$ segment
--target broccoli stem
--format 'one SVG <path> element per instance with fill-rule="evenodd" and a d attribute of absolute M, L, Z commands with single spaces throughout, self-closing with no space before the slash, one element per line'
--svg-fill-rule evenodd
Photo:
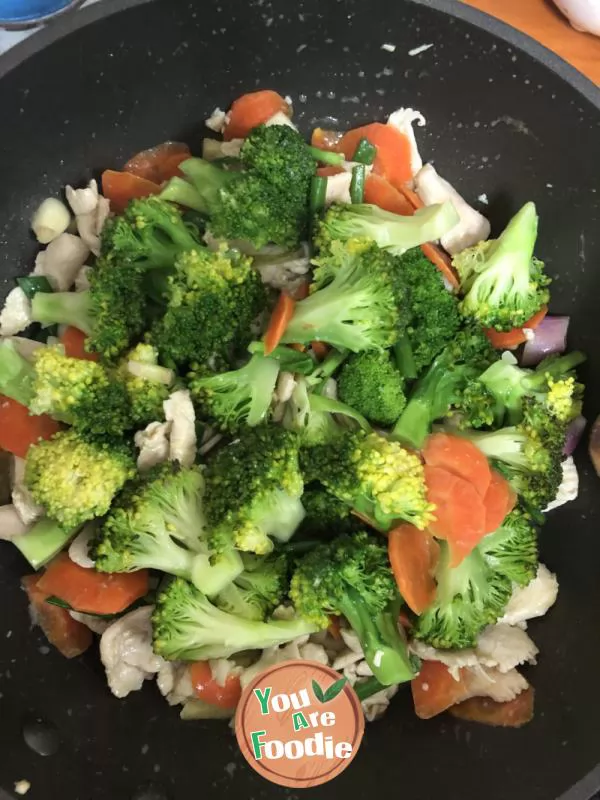
<path fill-rule="evenodd" d="M 45 326 L 57 323 L 74 326 L 86 334 L 91 335 L 93 328 L 91 317 L 91 296 L 89 291 L 82 292 L 66 292 L 46 293 L 38 292 L 34 297 L 31 304 L 33 321 L 38 322 Z"/>
<path fill-rule="evenodd" d="M 238 576 L 243 570 L 243 562 L 237 550 L 231 549 L 218 555 L 211 564 L 208 556 L 199 554 L 194 557 L 190 575 L 192 583 L 208 596 L 212 597 L 220 592 Z"/>
<path fill-rule="evenodd" d="M 165 200 L 170 201 L 194 210 L 202 214 L 208 213 L 207 204 L 194 186 L 187 181 L 179 177 L 173 177 L 168 182 L 161 192 L 160 197 Z"/>
<path fill-rule="evenodd" d="M 431 408 L 426 398 L 412 397 L 392 431 L 392 438 L 399 441 L 404 442 L 418 449 L 421 448 L 430 430 L 431 420 Z"/>
<path fill-rule="evenodd" d="M 76 533 L 78 528 L 64 529 L 56 521 L 49 518 L 42 518 L 24 535 L 12 538 L 13 542 L 34 569 L 38 570 L 58 554 Z"/>
<path fill-rule="evenodd" d="M 363 681 L 355 683 L 353 688 L 361 702 L 367 699 L 373 695 L 387 688 L 374 677 L 370 677 Z"/>
<path fill-rule="evenodd" d="M 365 657 L 376 679 L 385 686 L 401 683 L 412 680 L 416 674 L 410 659 L 406 644 L 398 629 L 398 603 L 394 600 L 381 612 L 373 618 L 359 593 L 349 586 L 340 603 L 340 610 L 347 619 L 362 645 Z"/>
<path fill-rule="evenodd" d="M 28 407 L 33 397 L 32 385 L 34 377 L 34 367 L 16 351 L 12 342 L 6 340 L 0 343 L 0 393 Z"/>
<path fill-rule="evenodd" d="M 418 373 L 413 351 L 409 338 L 405 335 L 402 335 L 394 347 L 394 356 L 398 369 L 404 378 L 410 380 L 417 378 Z"/>
<path fill-rule="evenodd" d="M 316 394 L 311 394 L 309 398 L 310 408 L 311 413 L 322 414 L 338 414 L 352 419 L 357 422 L 359 427 L 366 431 L 370 431 L 371 427 L 367 419 L 345 403 L 331 398 Z"/>

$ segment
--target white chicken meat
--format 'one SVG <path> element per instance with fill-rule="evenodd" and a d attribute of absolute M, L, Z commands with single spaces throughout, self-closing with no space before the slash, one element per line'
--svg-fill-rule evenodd
<path fill-rule="evenodd" d="M 451 201 L 459 215 L 459 222 L 449 231 L 441 237 L 441 244 L 450 254 L 454 255 L 471 246 L 489 237 L 491 229 L 489 221 L 466 202 L 453 186 L 440 176 L 431 164 L 427 164 L 419 170 L 415 177 L 415 188 L 420 198 L 426 206 Z"/>
<path fill-rule="evenodd" d="M 140 472 L 144 472 L 159 464 L 168 460 L 170 447 L 169 438 L 171 423 L 167 422 L 163 423 L 157 421 L 150 423 L 145 429 L 135 433 L 134 440 L 136 447 L 140 450 L 137 460 L 137 467 Z"/>
<path fill-rule="evenodd" d="M 169 450 L 169 460 L 178 461 L 183 467 L 189 467 L 193 465 L 196 457 L 196 448 L 197 444 L 195 422 L 195 413 L 190 394 L 188 390 L 179 390 L 171 394 L 163 404 L 166 421 L 171 423 Z"/>
<path fill-rule="evenodd" d="M 411 108 L 401 108 L 389 115 L 387 123 L 398 129 L 409 140 L 411 155 L 411 170 L 414 177 L 422 167 L 423 163 L 416 140 L 413 126 L 415 123 L 420 127 L 426 126 L 426 119 L 420 112 Z"/>
<path fill-rule="evenodd" d="M 31 302 L 20 287 L 14 287 L 8 294 L 5 300 L 4 305 L 0 314 L 0 336 L 6 337 L 15 335 L 23 331 L 32 323 Z"/>
<path fill-rule="evenodd" d="M 113 694 L 119 698 L 125 697 L 131 692 L 141 689 L 144 681 L 153 677 L 164 665 L 164 659 L 154 654 L 152 647 L 152 636 L 151 617 L 154 606 L 144 606 L 125 615 L 109 625 L 102 635 L 100 642 L 100 657 L 105 668 L 109 686 Z"/>
<path fill-rule="evenodd" d="M 503 617 L 498 621 L 502 624 L 526 626 L 526 622 L 530 619 L 543 616 L 556 601 L 559 587 L 557 578 L 545 565 L 540 564 L 535 578 L 526 587 L 516 587 L 505 609 Z"/>
<path fill-rule="evenodd" d="M 68 233 L 63 233 L 51 242 L 46 249 L 39 252 L 36 258 L 33 275 L 41 275 L 46 277 L 54 290 L 61 292 L 70 290 L 77 278 L 90 253 L 90 247 L 78 236 Z"/>
<path fill-rule="evenodd" d="M 105 223 L 110 213 L 110 201 L 98 192 L 98 186 L 96 180 L 91 180 L 85 189 L 74 189 L 70 186 L 66 186 L 66 198 L 76 218 L 77 229 L 82 240 L 97 257 L 100 253 L 100 237 Z"/>
<path fill-rule="evenodd" d="M 548 504 L 544 511 L 548 512 L 560 507 L 568 502 L 575 500 L 578 496 L 579 490 L 579 478 L 577 469 L 573 457 L 570 456 L 562 462 L 562 480 L 557 492 L 555 499 Z"/>

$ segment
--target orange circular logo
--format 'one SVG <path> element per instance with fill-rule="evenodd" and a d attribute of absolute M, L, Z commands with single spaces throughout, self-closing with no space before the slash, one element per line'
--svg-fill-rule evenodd
<path fill-rule="evenodd" d="M 245 758 L 258 773 L 272 782 L 287 787 L 313 787 L 327 782 L 342 772 L 355 757 L 364 732 L 364 718 L 359 698 L 343 676 L 332 669 L 313 661 L 295 660 L 278 664 L 259 674 L 245 689 L 237 708 L 235 726 L 238 743 Z"/>

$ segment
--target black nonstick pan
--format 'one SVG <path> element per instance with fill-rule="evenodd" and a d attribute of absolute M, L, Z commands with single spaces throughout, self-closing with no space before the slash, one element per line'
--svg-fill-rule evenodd
<path fill-rule="evenodd" d="M 297 119 L 306 132 L 316 123 L 343 127 L 381 117 L 403 104 L 422 110 L 429 124 L 419 132 L 424 153 L 471 201 L 486 192 L 490 217 L 497 231 L 525 200 L 535 200 L 542 218 L 539 251 L 554 278 L 553 311 L 572 315 L 571 344 L 588 352 L 586 413 L 590 419 L 600 411 L 600 188 L 600 92 L 556 57 L 511 29 L 457 3 L 440 0 L 328 0 L 272 1 L 105 0 L 40 32 L 0 60 L 0 294 L 6 293 L 14 277 L 30 269 L 36 248 L 27 230 L 31 210 L 46 196 L 125 161 L 132 153 L 166 139 L 184 140 L 197 150 L 203 134 L 203 120 L 214 108 L 255 87 L 272 87 L 293 98 Z M 560 576 L 561 592 L 555 609 L 529 629 L 542 654 L 530 677 L 536 688 L 537 715 L 531 724 L 517 731 L 480 727 L 442 717 L 425 723 L 414 717 L 409 691 L 400 691 L 385 718 L 369 727 L 358 756 L 348 770 L 330 784 L 311 791 L 313 798 L 405 797 L 414 800 L 584 800 L 600 787 L 600 541 L 597 497 L 600 487 L 582 446 L 578 459 L 582 484 L 579 499 L 549 516 L 542 540 L 543 561 Z M 152 685 L 122 701 L 111 697 L 96 653 L 70 663 L 49 649 L 38 630 L 31 630 L 19 578 L 27 569 L 16 548 L 0 544 L 0 797 L 12 797 L 15 780 L 29 779 L 31 800 L 169 800 L 228 797 L 243 800 L 296 796 L 257 777 L 242 759 L 230 730 L 222 723 L 182 723 Z M 425 43 L 434 46 L 414 57 L 408 52 Z M 381 48 L 384 43 L 396 45 L 393 53 Z"/>

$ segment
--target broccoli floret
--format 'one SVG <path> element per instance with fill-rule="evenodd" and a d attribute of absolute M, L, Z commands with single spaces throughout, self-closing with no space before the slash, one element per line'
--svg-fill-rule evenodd
<path fill-rule="evenodd" d="M 458 273 L 464 298 L 460 306 L 463 316 L 476 319 L 483 326 L 505 331 L 522 326 L 536 314 L 549 300 L 548 284 L 550 280 L 543 271 L 543 263 L 533 257 L 538 227 L 538 218 L 535 205 L 529 202 L 515 215 L 499 238 L 490 242 L 482 243 L 455 256 L 452 262 Z"/>
<path fill-rule="evenodd" d="M 32 300 L 32 320 L 46 326 L 58 323 L 75 326 L 88 336 L 86 344 L 87 349 L 100 354 L 110 361 L 118 356 L 130 346 L 131 342 L 140 337 L 146 326 L 146 315 L 147 301 L 143 285 L 143 274 L 139 268 L 132 264 L 114 261 L 109 258 L 99 258 L 89 274 L 90 290 L 78 292 L 37 293 Z"/>
<path fill-rule="evenodd" d="M 123 214 L 108 220 L 102 232 L 102 255 L 109 258 L 115 263 L 135 264 L 136 268 L 147 269 L 172 267 L 177 256 L 182 252 L 203 246 L 196 227 L 183 221 L 181 213 L 176 206 L 158 197 L 131 200 Z"/>
<path fill-rule="evenodd" d="M 351 356 L 342 368 L 338 380 L 338 397 L 343 401 L 366 417 L 371 423 L 386 426 L 392 425 L 398 420 L 406 404 L 402 377 L 392 360 L 388 351 L 379 352 L 371 351 Z"/>
<path fill-rule="evenodd" d="M 151 329 L 150 338 L 164 360 L 180 365 L 196 362 L 204 363 L 216 355 L 227 356 L 232 347 L 245 347 L 249 343 L 251 324 L 266 304 L 266 293 L 257 273 L 252 269 L 250 259 L 230 251 L 221 250 L 214 252 L 204 248 L 183 253 L 177 259 L 174 272 L 168 279 L 165 314 Z"/>
<path fill-rule="evenodd" d="M 317 626 L 302 618 L 281 620 L 272 618 L 267 621 L 252 620 L 221 610 L 208 599 L 206 595 L 191 584 L 180 578 L 176 578 L 159 594 L 152 619 L 153 627 L 154 651 L 166 659 L 192 661 L 222 658 L 227 658 L 237 652 L 248 650 L 259 650 L 280 645 L 301 636 L 316 632 Z"/>
<path fill-rule="evenodd" d="M 317 263 L 312 294 L 296 304 L 294 314 L 282 338 L 284 342 L 306 344 L 313 340 L 324 341 L 338 348 L 357 352 L 374 349 L 380 350 L 392 346 L 398 339 L 399 331 L 406 323 L 405 310 L 406 290 L 393 258 L 373 244 L 364 240 L 352 240 L 344 243 L 340 242 L 332 243 L 330 252 L 322 256 Z"/>
<path fill-rule="evenodd" d="M 525 586 L 533 580 L 537 572 L 538 564 L 538 535 L 537 530 L 529 514 L 518 508 L 510 513 L 498 530 L 484 537 L 477 547 L 495 573 L 501 574 L 519 586 Z"/>
<path fill-rule="evenodd" d="M 499 425 L 505 423 L 511 425 L 519 424 L 523 417 L 523 402 L 525 398 L 534 398 L 544 407 L 545 412 L 564 422 L 569 422 L 581 413 L 583 387 L 577 383 L 573 369 L 586 360 L 582 353 L 576 352 L 562 356 L 552 356 L 541 362 L 534 370 L 524 369 L 509 360 L 500 359 L 490 366 L 469 389 L 466 399 L 490 397 L 493 404 L 493 422 Z"/>
<path fill-rule="evenodd" d="M 437 590 L 434 603 L 414 621 L 413 636 L 438 649 L 461 649 L 475 646 L 479 634 L 486 625 L 495 623 L 502 614 L 512 592 L 511 578 L 494 569 L 477 547 L 455 568 L 450 567 L 450 552 L 446 542 L 440 542 L 440 558 L 436 572 Z"/>
<path fill-rule="evenodd" d="M 379 434 L 360 432 L 348 433 L 332 442 L 311 448 L 303 453 L 303 465 L 307 479 L 320 481 L 330 492 L 354 509 L 360 516 L 382 530 L 389 530 L 398 519 L 405 520 L 423 530 L 433 519 L 434 506 L 427 501 L 423 464 L 417 455 L 404 449 L 399 443 L 390 441 Z"/>
<path fill-rule="evenodd" d="M 128 448 L 111 443 L 87 440 L 74 430 L 57 433 L 53 438 L 32 446 L 27 453 L 25 480 L 35 501 L 45 507 L 48 515 L 66 528 L 75 529 L 86 521 L 106 514 L 114 497 L 128 480 L 135 474 L 135 463 Z"/>
<path fill-rule="evenodd" d="M 159 366 L 158 349 L 149 344 L 141 343 L 131 350 L 125 357 L 119 369 L 119 377 L 123 384 L 127 393 L 131 409 L 131 417 L 137 426 L 144 426 L 151 422 L 163 419 L 164 415 L 163 402 L 168 399 L 171 390 L 170 386 L 173 376 L 172 372 L 163 367 Z"/>
<path fill-rule="evenodd" d="M 259 249 L 270 242 L 288 248 L 294 248 L 306 237 L 308 225 L 310 183 L 315 171 L 315 162 L 301 136 L 292 129 L 284 126 L 259 126 L 252 131 L 245 141 L 240 154 L 242 171 L 230 171 L 200 159 L 190 159 L 182 164 L 181 168 L 188 180 L 174 179 L 163 190 L 162 196 L 205 213 L 210 217 L 209 229 L 214 236 L 228 240 L 246 240 Z"/>
<path fill-rule="evenodd" d="M 406 379 L 415 379 L 454 337 L 460 326 L 461 319 L 457 299 L 445 287 L 440 272 L 423 253 L 420 248 L 415 248 L 404 254 L 397 262 L 397 267 L 401 272 L 408 288 L 408 306 L 410 317 L 407 327 L 395 347 L 396 360 L 401 373 Z"/>
<path fill-rule="evenodd" d="M 244 570 L 214 598 L 214 603 L 223 610 L 235 615 L 254 620 L 265 620 L 281 602 L 288 588 L 287 573 L 287 558 L 284 554 L 271 555 L 266 557 L 243 553 L 242 558 Z"/>
<path fill-rule="evenodd" d="M 534 511 L 540 512 L 555 498 L 562 479 L 562 453 L 566 430 L 565 425 L 553 419 L 548 415 L 543 416 L 535 413 L 535 407 L 530 415 L 526 403 L 524 420 L 521 425 L 503 428 L 489 432 L 474 432 L 464 431 L 463 435 L 475 444 L 493 462 L 495 467 L 507 478 L 516 492 L 521 495 L 526 505 Z"/>
<path fill-rule="evenodd" d="M 204 484 L 202 473 L 196 468 L 181 468 L 171 462 L 157 467 L 125 489 L 124 493 L 108 516 L 89 549 L 98 570 L 105 572 L 131 572 L 146 568 L 155 569 L 190 580 L 207 594 L 212 595 L 220 591 L 243 570 L 240 556 L 230 548 L 219 553 L 218 557 L 214 557 L 209 547 L 203 506 Z"/>
<path fill-rule="evenodd" d="M 296 534 L 294 539 L 302 537 L 331 538 L 336 535 L 353 533 L 364 528 L 364 524 L 353 514 L 351 508 L 344 502 L 318 484 L 314 483 L 304 491 L 302 501 L 306 515 Z"/>
<path fill-rule="evenodd" d="M 211 543 L 217 553 L 233 545 L 243 551 L 267 555 L 273 548 L 272 537 L 279 541 L 288 541 L 304 517 L 304 511 L 301 501 L 303 482 L 299 467 L 298 447 L 299 441 L 296 435 L 277 426 L 260 426 L 243 430 L 237 439 L 217 452 L 206 467 L 206 489 L 205 508 L 207 521 L 211 531 Z"/>
<path fill-rule="evenodd" d="M 299 614 L 324 629 L 329 623 L 328 614 L 343 615 L 359 638 L 367 662 L 376 678 L 385 686 L 411 680 L 416 674 L 407 650 L 406 642 L 399 629 L 398 616 L 401 603 L 389 563 L 385 543 L 363 531 L 350 535 L 343 535 L 330 542 L 321 544 L 306 555 L 297 564 L 291 581 L 290 596 Z"/>
<path fill-rule="evenodd" d="M 317 226 L 314 240 L 317 248 L 322 251 L 328 251 L 336 241 L 344 241 L 355 238 L 367 238 L 392 254 L 398 256 L 413 248 L 430 241 L 436 241 L 458 223 L 459 217 L 450 201 L 440 205 L 434 205 L 418 210 L 412 217 L 401 216 L 368 204 L 334 204 L 327 211 Z"/>
<path fill-rule="evenodd" d="M 119 436 L 133 425 L 128 394 L 123 384 L 113 378 L 105 367 L 93 361 L 67 357 L 60 346 L 38 348 L 33 355 L 34 371 L 33 392 L 29 408 L 34 415 L 46 414 L 72 425 L 75 429 L 97 436 Z"/>
<path fill-rule="evenodd" d="M 254 427 L 267 419 L 279 372 L 279 362 L 275 359 L 256 354 L 240 369 L 223 373 L 209 373 L 206 368 L 197 367 L 190 376 L 189 387 L 193 400 L 200 415 L 222 430 L 234 432 L 245 426 Z"/>
<path fill-rule="evenodd" d="M 452 406 L 460 403 L 463 392 L 469 382 L 480 375 L 497 357 L 483 331 L 474 327 L 469 327 L 460 331 L 436 358 L 428 369 L 419 380 L 411 393 L 406 407 L 393 429 L 393 437 L 418 448 L 422 446 L 433 422 L 447 415 Z"/>
<path fill-rule="evenodd" d="M 282 422 L 285 427 L 300 434 L 303 447 L 309 447 L 325 444 L 334 440 L 349 430 L 359 429 L 370 431 L 370 425 L 364 417 L 348 405 L 337 400 L 309 391 L 307 381 L 299 376 L 297 380 L 290 399 L 286 404 Z M 319 380 L 315 371 L 314 380 Z"/>

